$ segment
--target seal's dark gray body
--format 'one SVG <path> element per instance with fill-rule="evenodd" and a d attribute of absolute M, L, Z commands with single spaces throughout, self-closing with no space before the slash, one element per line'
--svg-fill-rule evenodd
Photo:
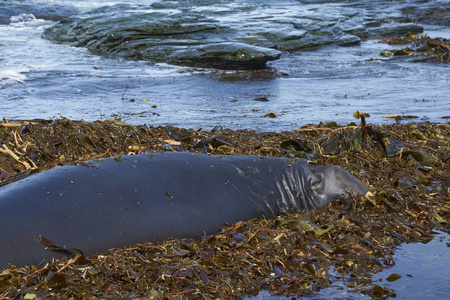
<path fill-rule="evenodd" d="M 288 159 L 252 156 L 212 156 L 188 153 L 161 153 L 157 154 L 129 156 L 101 161 L 95 161 L 90 164 L 65 166 L 37 174 L 0 188 L 0 268 L 10 263 L 18 265 L 37 264 L 44 258 L 61 257 L 64 253 L 45 250 L 45 246 L 38 242 L 39 235 L 52 240 L 62 247 L 81 249 L 87 255 L 150 240 L 159 240 L 170 237 L 193 237 L 216 232 L 225 224 L 257 217 L 269 217 L 284 212 L 294 212 L 300 209 L 311 209 L 346 196 L 350 193 L 365 193 L 369 189 L 360 181 L 339 167 L 310 165 L 304 160 L 292 161 Z"/>

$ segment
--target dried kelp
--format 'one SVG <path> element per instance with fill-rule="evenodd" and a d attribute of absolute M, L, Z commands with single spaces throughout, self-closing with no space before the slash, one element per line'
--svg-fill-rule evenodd
<path fill-rule="evenodd" d="M 392 56 L 390 55 L 399 56 L 407 55 L 418 56 L 428 58 L 434 58 L 442 62 L 450 62 L 450 42 L 448 39 L 440 38 L 431 38 L 426 35 L 416 35 L 409 33 L 402 37 L 393 37 L 383 38 L 382 42 L 392 45 L 409 45 L 404 48 L 392 50 L 383 51 L 379 54 L 385 57 Z"/>
<path fill-rule="evenodd" d="M 260 132 L 249 130 L 233 130 L 217 127 L 210 131 L 164 127 L 133 126 L 116 121 L 88 122 L 60 119 L 51 121 L 39 120 L 0 123 L 0 140 L 2 149 L 9 149 L 15 156 L 7 152 L 0 153 L 0 178 L 5 182 L 25 176 L 31 172 L 92 159 L 149 151 L 191 151 L 217 154 L 304 157 L 322 164 L 333 164 L 343 167 L 359 177 L 371 187 L 372 197 L 341 200 L 308 212 L 278 216 L 265 220 L 246 220 L 226 226 L 216 235 L 185 239 L 170 239 L 160 242 L 149 242 L 88 257 L 78 253 L 70 259 L 59 260 L 21 268 L 10 266 L 0 272 L 0 298 L 69 298 L 78 299 L 109 298 L 188 299 L 237 298 L 247 295 L 255 295 L 263 289 L 279 295 L 310 295 L 338 280 L 343 280 L 351 290 L 379 298 L 395 295 L 395 291 L 380 286 L 372 282 L 371 275 L 394 264 L 392 257 L 396 246 L 404 242 L 427 242 L 433 238 L 435 228 L 450 233 L 450 211 L 449 190 L 450 176 L 449 125 L 425 123 L 378 126 L 366 124 L 364 130 L 355 123 L 343 127 L 333 123 L 306 126 L 290 132 Z"/>

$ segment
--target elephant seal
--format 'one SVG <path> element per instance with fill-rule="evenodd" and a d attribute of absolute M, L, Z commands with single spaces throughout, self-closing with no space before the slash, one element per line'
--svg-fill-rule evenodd
<path fill-rule="evenodd" d="M 361 181 L 347 172 L 335 166 L 310 165 L 304 159 L 295 161 L 285 158 L 250 156 L 221 156 L 176 152 L 137 155 L 99 161 L 91 161 L 84 165 L 68 165 L 33 175 L 0 188 L 0 267 L 6 267 L 8 263 L 19 266 L 39 263 L 43 259 L 67 256 L 69 251 L 49 251 L 38 241 L 40 236 L 50 239 L 62 247 L 80 249 L 87 255 L 148 241 L 170 238 L 196 237 L 217 232 L 227 223 L 231 224 L 238 221 L 277 215 L 282 212 L 290 213 L 303 209 L 309 210 L 355 193 L 364 194 L 369 190 Z"/>

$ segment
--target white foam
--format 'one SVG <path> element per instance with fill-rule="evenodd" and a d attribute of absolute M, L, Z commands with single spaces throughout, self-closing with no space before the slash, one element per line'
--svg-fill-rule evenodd
<path fill-rule="evenodd" d="M 27 79 L 27 76 L 21 73 L 27 71 L 23 70 L 17 71 L 19 70 L 6 69 L 8 70 L 0 70 L 0 86 L 1 86 L 8 84 L 19 83 L 23 83 L 25 82 L 23 81 Z"/>
<path fill-rule="evenodd" d="M 13 16 L 10 18 L 10 22 L 13 23 L 17 23 L 28 22 L 36 20 L 36 18 L 33 14 L 29 14 L 23 13 L 16 16 Z"/>

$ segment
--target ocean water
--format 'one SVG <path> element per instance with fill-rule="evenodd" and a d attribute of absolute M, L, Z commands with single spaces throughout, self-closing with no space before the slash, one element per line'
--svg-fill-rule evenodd
<path fill-rule="evenodd" d="M 403 244 L 397 249 L 394 258 L 394 266 L 372 276 L 373 283 L 384 288 L 394 289 L 396 296 L 391 299 L 405 300 L 420 300 L 424 299 L 443 300 L 447 300 L 450 293 L 450 253 L 448 244 L 450 243 L 450 235 L 442 232 L 438 232 L 432 241 L 426 244 L 418 243 Z M 372 299 L 370 296 L 351 290 L 346 286 L 344 281 L 337 276 L 330 286 L 321 290 L 315 295 L 311 297 L 299 297 L 295 299 L 312 300 L 339 300 L 343 299 L 360 300 L 368 300 Z M 283 300 L 292 299 L 292 297 L 271 296 L 268 292 L 264 291 L 255 297 L 249 297 L 245 299 Z M 392 274 L 400 275 L 400 278 L 394 281 L 385 280 Z"/>
<path fill-rule="evenodd" d="M 394 122 L 382 117 L 391 114 L 412 114 L 418 116 L 418 120 L 428 120 L 432 122 L 445 122 L 441 117 L 450 115 L 450 64 L 431 62 L 416 62 L 406 59 L 385 59 L 378 55 L 380 51 L 394 48 L 375 40 L 367 40 L 358 45 L 347 47 L 331 45 L 285 54 L 278 60 L 268 64 L 271 69 L 264 71 L 224 71 L 211 69 L 191 68 L 141 61 L 129 61 L 95 55 L 85 49 L 52 43 L 41 38 L 43 30 L 55 23 L 37 19 L 30 15 L 13 16 L 11 25 L 0 25 L 0 117 L 8 119 L 23 118 L 53 118 L 63 116 L 71 119 L 100 120 L 115 118 L 134 124 L 162 125 L 167 124 L 189 128 L 212 128 L 217 125 L 236 129 L 247 128 L 276 131 L 289 130 L 311 123 L 334 121 L 345 124 L 356 120 L 352 116 L 355 111 L 363 111 L 372 115 L 367 121 L 378 124 Z M 280 1 L 278 5 L 266 0 L 272 5 L 252 12 L 253 16 L 287 18 L 293 14 L 316 15 L 345 16 L 359 12 L 355 7 L 342 5 L 347 1 L 320 2 L 306 6 L 298 1 Z M 93 1 L 55 0 L 43 2 L 72 4 L 83 11 L 117 3 L 149 3 L 153 1 Z M 424 24 L 425 33 L 433 37 L 450 37 L 450 27 Z M 397 15 L 396 10 L 389 11 L 389 5 L 382 1 L 386 15 Z M 210 7 L 198 6 L 197 10 L 212 9 L 227 9 L 226 5 Z M 263 116 L 270 112 L 276 113 L 279 118 L 267 118 Z M 264 102 L 253 99 L 266 98 Z M 229 5 L 239 1 L 229 1 Z"/>

